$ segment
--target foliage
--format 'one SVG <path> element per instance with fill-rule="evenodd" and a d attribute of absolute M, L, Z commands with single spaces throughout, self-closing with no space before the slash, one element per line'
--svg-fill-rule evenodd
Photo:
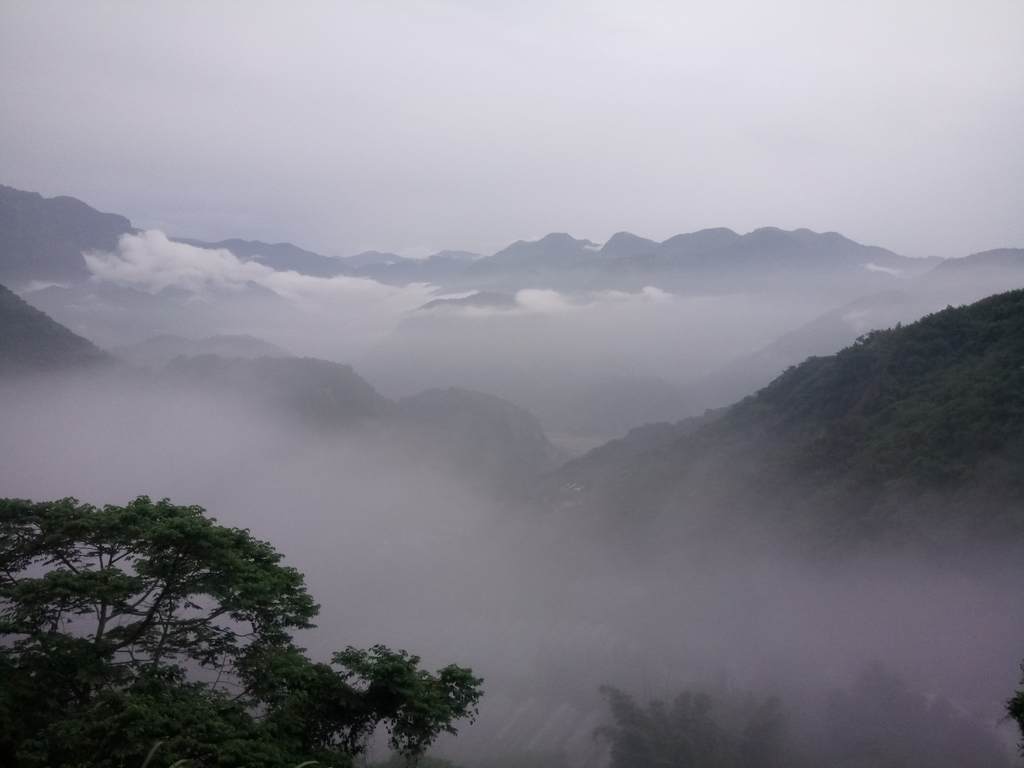
<path fill-rule="evenodd" d="M 1024 289 L 987 298 L 970 306 L 945 309 L 910 325 L 871 333 L 834 356 L 811 358 L 785 372 L 769 385 L 688 434 L 681 423 L 661 434 L 637 435 L 648 448 L 593 451 L 554 474 L 548 485 L 553 504 L 585 507 L 595 515 L 637 520 L 669 514 L 685 526 L 687 535 L 770 526 L 784 533 L 844 546 L 875 540 L 902 544 L 913 541 L 955 548 L 970 540 L 1019 539 L 1024 535 Z"/>
<path fill-rule="evenodd" d="M 434 675 L 417 668 L 418 657 L 376 646 L 368 652 L 350 648 L 334 656 L 332 665 L 313 662 L 292 644 L 291 631 L 310 627 L 317 610 L 297 570 L 280 565 L 281 555 L 246 531 L 218 526 L 202 509 L 139 498 L 125 506 L 98 509 L 71 499 L 41 503 L 0 499 L 0 708 L 0 763 L 13 766 L 138 765 L 156 741 L 164 742 L 151 763 L 156 766 L 187 759 L 194 765 L 292 766 L 313 758 L 323 765 L 348 765 L 380 722 L 390 730 L 392 747 L 415 759 L 443 730 L 454 733 L 453 720 L 474 715 L 481 682 L 469 670 L 450 665 Z"/>
<path fill-rule="evenodd" d="M 830 475 L 854 475 L 863 483 L 881 482 L 897 477 L 948 485 L 963 479 L 981 458 L 1003 448 L 1024 432 L 1024 291 L 1015 291 L 988 298 L 968 307 L 948 308 L 908 326 L 872 332 L 831 358 L 812 358 L 785 373 L 763 390 L 739 405 L 727 416 L 727 423 L 755 422 L 796 442 L 799 461 L 807 469 Z"/>
<path fill-rule="evenodd" d="M 1021 740 L 1018 745 L 1023 757 L 1024 755 L 1024 677 L 1022 677 L 1021 686 L 1021 690 L 1017 691 L 1013 697 L 1006 702 L 1006 710 L 1008 718 L 1016 722 L 1021 734 Z M 1024 664 L 1022 664 L 1022 672 L 1024 672 Z"/>
<path fill-rule="evenodd" d="M 660 700 L 652 701 L 642 709 L 632 697 L 613 687 L 603 686 L 600 691 L 609 704 L 615 724 L 598 728 L 594 736 L 610 741 L 613 768 L 657 768 L 668 765 L 684 768 L 765 768 L 782 765 L 785 753 L 785 719 L 778 699 L 757 701 L 752 697 L 742 697 L 738 702 L 700 692 L 684 691 L 669 705 Z"/>

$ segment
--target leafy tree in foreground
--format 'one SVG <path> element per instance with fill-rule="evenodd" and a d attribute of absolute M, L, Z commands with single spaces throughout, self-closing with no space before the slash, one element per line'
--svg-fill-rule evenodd
<path fill-rule="evenodd" d="M 1021 685 L 1021 690 L 1017 691 L 1013 697 L 1006 702 L 1006 710 L 1008 718 L 1016 722 L 1022 736 L 1019 748 L 1022 756 L 1024 756 L 1024 678 L 1022 678 Z M 1024 672 L 1024 664 L 1022 664 L 1022 672 Z"/>
<path fill-rule="evenodd" d="M 379 724 L 388 728 L 391 746 L 413 763 L 442 731 L 455 733 L 454 720 L 475 716 L 481 682 L 470 670 L 451 665 L 434 674 L 418 669 L 419 658 L 378 645 L 368 651 L 350 648 L 333 656 L 332 664 L 314 663 L 292 644 L 291 631 L 310 627 L 317 610 L 298 571 L 278 564 L 282 556 L 246 531 L 217 525 L 199 508 L 140 497 L 126 506 L 97 508 L 70 499 L 41 503 L 0 499 L 0 764 L 7 766 L 140 766 L 155 742 L 162 742 L 150 763 L 154 767 L 188 759 L 191 765 L 288 767 L 312 759 L 326 766 L 347 766 Z"/>

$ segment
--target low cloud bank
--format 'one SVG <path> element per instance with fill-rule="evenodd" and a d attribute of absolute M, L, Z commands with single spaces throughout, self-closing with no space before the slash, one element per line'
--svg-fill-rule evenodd
<path fill-rule="evenodd" d="M 308 276 L 291 271 L 278 271 L 257 262 L 242 260 L 227 249 L 203 248 L 173 241 L 157 229 L 121 237 L 116 252 L 94 252 L 83 254 L 94 281 L 153 294 L 164 300 L 166 288 L 186 292 L 190 312 L 159 315 L 158 303 L 152 306 L 151 317 L 154 332 L 205 335 L 216 333 L 250 333 L 273 341 L 299 354 L 344 359 L 354 351 L 386 336 L 405 315 L 430 300 L 432 286 L 418 283 L 400 287 L 385 285 L 369 279 L 341 276 L 328 278 Z M 119 344 L 142 340 L 125 338 Z"/>
<path fill-rule="evenodd" d="M 376 304 L 383 303 L 393 309 L 413 310 L 429 295 L 430 287 L 424 284 L 415 284 L 401 288 L 385 285 L 369 279 L 341 276 L 326 278 L 303 275 L 293 271 L 278 271 L 254 261 L 244 261 L 225 248 L 210 249 L 172 241 L 160 230 L 149 230 L 138 235 L 126 234 L 120 238 L 117 253 L 92 252 L 83 254 L 88 267 L 95 277 L 100 280 L 153 293 L 172 287 L 198 294 L 219 290 L 240 291 L 254 283 L 294 302 L 324 305 L 336 300 L 368 299 Z"/>

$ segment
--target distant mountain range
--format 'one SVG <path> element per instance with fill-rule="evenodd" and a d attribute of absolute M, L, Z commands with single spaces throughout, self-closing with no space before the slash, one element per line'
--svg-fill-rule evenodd
<path fill-rule="evenodd" d="M 1002 290 L 1024 286 L 1024 249 L 998 249 L 953 260 L 908 258 L 877 247 L 860 245 L 838 234 L 764 228 L 742 235 L 721 227 L 675 236 L 659 243 L 623 231 L 601 244 L 555 232 L 535 241 L 519 241 L 491 256 L 446 250 L 423 260 L 372 251 L 345 258 L 324 256 L 289 244 L 234 239 L 215 242 L 178 239 L 199 247 L 228 249 L 240 259 L 318 277 L 362 277 L 394 285 L 416 282 L 436 285 L 438 298 L 426 302 L 393 333 L 397 359 L 409 359 L 401 334 L 418 339 L 416 328 L 434 323 L 445 337 L 445 345 L 413 344 L 435 358 L 439 348 L 457 360 L 463 344 L 475 355 L 472 339 L 463 342 L 460 314 L 489 314 L 520 309 L 516 293 L 525 288 L 554 289 L 582 301 L 609 291 L 636 293 L 651 285 L 677 296 L 768 296 L 772 306 L 816 306 L 822 315 L 801 327 L 779 326 L 782 336 L 755 353 L 731 360 L 717 371 L 681 372 L 677 381 L 668 370 L 630 372 L 614 362 L 579 379 L 567 373 L 553 376 L 541 387 L 513 384 L 506 371 L 488 372 L 493 359 L 472 363 L 477 372 L 460 378 L 451 364 L 432 381 L 396 390 L 405 393 L 428 385 L 490 390 L 530 407 L 567 444 L 592 445 L 648 421 L 674 420 L 728 404 L 768 384 L 779 372 L 811 355 L 833 354 L 867 331 L 913 320 L 949 304 L 962 304 Z M 231 351 L 222 342 L 186 342 L 186 338 L 235 337 L 246 331 L 271 337 L 272 329 L 301 327 L 308 319 L 296 304 L 256 283 L 196 298 L 175 285 L 154 293 L 89 278 L 82 252 L 116 249 L 119 236 L 137 232 L 125 217 L 100 212 L 71 197 L 44 198 L 37 194 L 0 186 L 0 277 L 35 307 L 136 364 L 161 366 L 177 355 L 222 354 L 232 357 L 277 356 L 270 348 L 244 353 L 237 338 Z M 360 366 L 379 378 L 393 361 L 362 360 Z M 495 360 L 508 360 L 508 351 L 531 344 L 526 336 L 504 348 L 493 346 Z M 569 347 L 559 352 L 570 362 L 576 353 Z M 428 362 L 409 365 L 420 372 Z"/>
<path fill-rule="evenodd" d="M 860 245 L 838 234 L 763 228 L 744 235 L 722 228 L 677 235 L 659 243 L 625 232 L 617 233 L 602 245 L 556 232 L 535 241 L 518 241 L 489 257 L 458 251 L 443 251 L 421 260 L 372 251 L 345 258 L 324 256 L 287 243 L 274 244 L 236 239 L 213 242 L 178 237 L 177 241 L 205 248 L 225 248 L 244 261 L 256 261 L 277 270 L 290 270 L 317 277 L 344 275 L 365 277 L 389 284 L 428 282 L 453 289 L 474 289 L 511 292 L 523 287 L 552 287 L 560 290 L 635 289 L 648 285 L 689 292 L 776 285 L 798 274 L 805 278 L 821 274 L 855 280 L 865 291 L 886 288 L 894 275 L 909 277 L 928 271 L 943 260 L 908 258 L 879 247 Z M 94 250 L 113 251 L 120 236 L 137 231 L 125 217 L 98 211 L 71 197 L 48 198 L 0 185 L 0 281 L 13 286 L 50 282 L 72 284 L 90 276 L 81 253 Z M 1012 249 L 999 257 L 1004 264 L 1020 260 Z"/>

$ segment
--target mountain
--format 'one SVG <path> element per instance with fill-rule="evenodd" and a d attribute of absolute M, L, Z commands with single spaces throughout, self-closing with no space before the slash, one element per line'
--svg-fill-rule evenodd
<path fill-rule="evenodd" d="M 472 466 L 476 481 L 502 493 L 519 494 L 529 485 L 526 481 L 551 470 L 566 458 L 548 441 L 539 422 L 532 414 L 504 399 L 491 395 L 453 387 L 445 389 L 431 389 L 398 401 L 396 414 L 399 420 L 427 452 L 447 447 L 446 461 L 456 468 Z"/>
<path fill-rule="evenodd" d="M 944 260 L 936 266 L 933 271 L 935 275 L 960 274 L 979 269 L 1007 269 L 1019 274 L 1024 268 L 1024 249 L 1018 248 L 1001 248 L 977 253 L 961 258 Z"/>
<path fill-rule="evenodd" d="M 622 452 L 598 448 L 547 477 L 544 500 L 553 516 L 570 509 L 573 517 L 642 527 L 654 521 L 688 534 L 760 535 L 767 530 L 843 546 L 879 540 L 888 544 L 925 541 L 955 547 L 966 538 L 1020 538 L 1024 533 L 1024 289 L 993 296 L 972 305 L 940 311 L 907 326 L 867 334 L 856 344 L 828 357 L 812 357 L 782 374 L 764 389 L 732 406 L 719 418 L 687 434 L 671 435 L 662 426 L 622 461 Z"/>
<path fill-rule="evenodd" d="M 784 292 L 795 287 L 807 289 L 816 286 L 832 291 L 839 289 L 850 296 L 895 287 L 897 280 L 913 277 L 932 269 L 940 260 L 933 258 L 916 259 L 902 256 L 882 248 L 862 245 L 833 232 L 818 233 L 805 229 L 790 231 L 765 226 L 742 236 L 726 228 L 710 229 L 674 236 L 651 249 L 648 245 L 608 261 L 604 267 L 605 272 L 633 282 L 649 280 L 659 287 L 680 292 L 717 292 L 741 290 L 766 290 Z"/>
<path fill-rule="evenodd" d="M 174 358 L 159 374 L 160 380 L 177 388 L 188 386 L 250 402 L 258 412 L 274 414 L 286 423 L 301 423 L 322 433 L 357 427 L 389 435 L 427 462 L 435 462 L 457 472 L 476 485 L 505 494 L 521 494 L 540 475 L 555 468 L 565 457 L 548 441 L 538 420 L 531 413 L 501 398 L 465 389 L 429 390 L 396 402 L 382 396 L 350 366 L 311 358 L 289 358 L 228 359 L 212 355 Z"/>
<path fill-rule="evenodd" d="M 807 357 L 832 354 L 855 341 L 857 337 L 868 331 L 893 327 L 898 323 L 909 323 L 946 306 L 973 303 L 987 296 L 1024 286 L 1024 249 L 997 249 L 961 258 L 941 260 L 929 271 L 901 282 L 901 288 L 863 296 L 827 312 L 810 322 L 784 335 L 760 351 L 739 359 L 685 387 L 689 400 L 700 408 L 720 407 L 747 395 L 766 385 L 782 370 L 801 361 Z"/>
<path fill-rule="evenodd" d="M 226 249 L 243 261 L 255 261 L 278 271 L 293 271 L 306 275 L 318 277 L 331 277 L 353 273 L 350 265 L 340 258 L 333 258 L 302 249 L 290 243 L 282 243 L 270 244 L 259 241 L 250 241 L 238 239 L 230 239 L 217 242 L 208 242 L 186 238 L 170 238 L 175 241 L 207 249 Z"/>
<path fill-rule="evenodd" d="M 82 255 L 83 251 L 100 250 L 109 251 L 114 250 L 121 235 L 136 232 L 127 218 L 114 214 L 100 212 L 73 197 L 44 198 L 37 193 L 20 191 L 0 184 L 0 281 L 8 285 L 21 286 L 34 281 L 43 282 L 72 283 L 86 279 L 90 274 Z"/>
<path fill-rule="evenodd" d="M 395 254 L 375 251 L 367 251 L 348 257 L 344 257 L 345 263 L 354 269 L 358 269 L 368 267 L 392 266 L 399 263 L 412 260 Z"/>
<path fill-rule="evenodd" d="M 29 304 L 5 287 L 0 284 L 0 376 L 63 371 L 101 366 L 114 362 L 114 358 L 87 340 L 75 334 Z"/>
<path fill-rule="evenodd" d="M 841 287 L 848 300 L 862 293 L 892 288 L 894 279 L 916 275 L 934 266 L 935 260 L 906 258 L 881 248 L 860 245 L 836 233 L 815 233 L 802 228 L 791 232 L 769 227 L 741 235 L 724 227 L 677 235 L 660 243 L 625 232 L 617 232 L 603 246 L 562 233 L 553 233 L 533 241 L 520 240 L 489 257 L 458 251 L 442 251 L 422 260 L 372 250 L 346 258 L 324 256 L 287 243 L 270 243 L 237 239 L 209 242 L 186 238 L 173 239 L 199 247 L 228 249 L 241 259 L 317 277 L 352 275 L 397 285 L 424 281 L 455 290 L 477 289 L 512 293 L 521 288 L 553 288 L 564 291 L 635 290 L 651 285 L 678 292 L 715 292 L 756 289 L 785 290 L 795 280 L 817 279 L 831 290 Z M 0 186 L 0 279 L 21 287 L 33 282 L 77 284 L 90 276 L 81 255 L 84 250 L 115 250 L 119 236 L 136 231 L 125 217 L 100 212 L 71 197 L 44 198 L 37 194 Z"/>
<path fill-rule="evenodd" d="M 215 355 L 226 358 L 293 357 L 291 353 L 277 345 L 249 335 L 218 335 L 196 340 L 167 334 L 153 337 L 139 344 L 115 347 L 111 349 L 112 354 L 132 365 L 150 367 L 162 367 L 178 356 L 193 357 L 204 355 Z"/>
<path fill-rule="evenodd" d="M 582 261 L 593 259 L 595 253 L 599 250 L 597 245 L 588 240 L 578 240 L 565 233 L 553 233 L 535 241 L 518 241 L 489 257 L 474 262 L 467 267 L 464 273 L 467 276 L 480 276 L 550 270 L 570 267 Z"/>
<path fill-rule="evenodd" d="M 471 307 L 486 308 L 490 307 L 508 309 L 514 308 L 517 304 L 513 295 L 489 291 L 479 291 L 466 297 L 447 299 L 435 299 L 423 305 L 420 309 L 427 310 L 448 307 Z"/>
<path fill-rule="evenodd" d="M 209 354 L 193 357 L 176 357 L 163 370 L 163 377 L 174 383 L 205 387 L 212 391 L 249 399 L 261 410 L 274 412 L 289 419 L 297 418 L 308 426 L 320 429 L 331 429 L 348 426 L 389 414 L 393 409 L 393 403 L 382 396 L 350 366 L 312 358 L 284 358 L 230 359 Z"/>
<path fill-rule="evenodd" d="M 660 245 L 655 241 L 640 237 L 625 231 L 621 231 L 613 235 L 601 248 L 599 252 L 600 257 L 606 260 L 644 256 L 657 253 Z"/>
<path fill-rule="evenodd" d="M 863 297 L 825 313 L 812 321 L 782 336 L 761 350 L 736 360 L 686 386 L 684 390 L 691 403 L 699 408 L 716 408 L 728 405 L 767 385 L 783 370 L 799 363 L 808 357 L 832 354 L 849 345 L 866 332 L 916 320 L 936 308 L 909 291 L 894 290 Z"/>
<path fill-rule="evenodd" d="M 461 251 L 442 251 L 423 259 L 406 258 L 395 255 L 372 251 L 345 258 L 346 262 L 355 265 L 355 274 L 387 284 L 402 285 L 414 282 L 421 282 L 441 284 L 458 278 L 469 265 L 480 258 L 478 254 Z"/>
<path fill-rule="evenodd" d="M 71 286 L 53 285 L 22 293 L 24 299 L 59 322 L 86 335 L 107 349 L 137 345 L 154 336 L 172 335 L 190 338 L 205 337 L 217 332 L 231 334 L 252 329 L 276 329 L 294 327 L 306 317 L 301 308 L 278 294 L 253 282 L 223 288 L 211 285 L 200 297 L 175 285 L 153 292 L 97 280 L 88 280 Z"/>

